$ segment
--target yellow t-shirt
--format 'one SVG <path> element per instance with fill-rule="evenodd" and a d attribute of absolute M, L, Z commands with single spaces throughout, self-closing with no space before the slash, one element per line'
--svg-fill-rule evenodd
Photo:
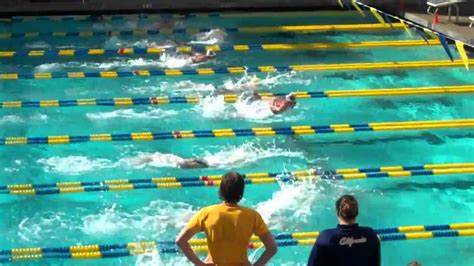
<path fill-rule="evenodd" d="M 209 249 L 208 261 L 213 262 L 218 265 L 242 265 L 248 263 L 247 251 L 249 242 L 252 234 L 259 236 L 263 235 L 269 231 L 265 223 L 259 213 L 249 208 L 241 207 L 231 207 L 224 204 L 220 204 L 203 208 L 188 222 L 187 229 L 194 233 L 205 232 Z"/>

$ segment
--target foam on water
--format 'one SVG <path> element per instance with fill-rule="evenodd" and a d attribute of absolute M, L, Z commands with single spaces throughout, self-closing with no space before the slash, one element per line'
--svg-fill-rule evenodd
<path fill-rule="evenodd" d="M 189 80 L 183 80 L 185 81 L 173 82 L 163 81 L 155 84 L 157 85 L 135 86 L 129 86 L 125 87 L 126 92 L 134 94 L 146 95 L 150 95 L 151 93 L 155 93 L 159 92 L 168 95 L 173 94 L 177 94 L 181 95 L 185 93 L 202 92 L 211 92 L 215 90 L 214 85 L 210 84 L 193 82 Z M 144 81 L 148 84 L 149 82 Z"/>
<path fill-rule="evenodd" d="M 35 161 L 42 166 L 45 172 L 50 173 L 59 173 L 65 175 L 78 175 L 103 169 L 107 169 L 123 167 L 130 169 L 142 169 L 148 167 L 158 168 L 167 167 L 178 167 L 178 163 L 186 159 L 174 154 L 155 152 L 153 153 L 145 152 L 131 153 L 134 154 L 121 158 L 116 162 L 103 158 L 93 158 L 79 155 L 62 157 L 56 156 L 48 158 L 42 158 Z M 300 152 L 277 148 L 275 144 L 264 147 L 256 143 L 248 142 L 238 146 L 219 147 L 219 151 L 212 153 L 206 150 L 200 155 L 194 156 L 203 159 L 213 168 L 235 168 L 240 167 L 254 163 L 259 160 L 276 157 L 298 158 L 305 159 L 304 154 Z"/>
<path fill-rule="evenodd" d="M 95 238 L 97 242 L 107 243 L 110 236 L 120 234 L 125 238 L 129 239 L 144 240 L 152 240 L 173 241 L 175 236 L 170 237 L 168 232 L 177 232 L 184 227 L 186 223 L 189 219 L 196 211 L 193 206 L 185 203 L 160 200 L 155 200 L 145 206 L 131 210 L 126 209 L 116 204 L 105 206 L 99 210 L 82 207 L 75 207 L 74 215 L 67 214 L 62 211 L 56 210 L 52 211 L 46 210 L 39 210 L 29 217 L 25 218 L 18 224 L 17 237 L 27 246 L 31 246 L 35 243 L 39 243 L 45 239 L 59 243 L 64 243 L 64 237 L 70 239 L 69 242 L 80 244 L 80 240 L 85 240 L 91 237 Z M 128 236 L 128 232 L 133 232 L 133 235 Z"/>
<path fill-rule="evenodd" d="M 175 116 L 179 114 L 179 112 L 175 110 L 166 110 L 160 109 L 156 107 L 148 107 L 143 111 L 138 111 L 135 109 L 119 109 L 114 111 L 106 112 L 101 112 L 87 113 L 86 116 L 89 120 L 103 120 L 121 118 L 146 119 L 147 120 L 152 119 L 165 118 Z"/>
<path fill-rule="evenodd" d="M 182 54 L 170 53 L 164 53 L 160 55 L 160 66 L 166 68 L 181 68 L 187 66 L 192 65 L 190 58 L 190 56 Z"/>
<path fill-rule="evenodd" d="M 262 147 L 262 146 L 251 142 L 247 142 L 239 146 L 232 146 L 224 147 L 224 149 L 216 153 L 211 153 L 205 150 L 203 157 L 206 162 L 213 167 L 222 168 L 235 168 L 242 167 L 246 165 L 254 163 L 258 160 L 277 157 L 304 158 L 304 154 L 301 152 L 294 151 L 277 148 L 275 144 L 269 147 Z"/>
<path fill-rule="evenodd" d="M 45 172 L 50 173 L 59 173 L 65 175 L 78 175 L 89 172 L 93 171 L 97 171 L 101 169 L 112 168 L 115 166 L 110 160 L 101 158 L 92 159 L 86 156 L 68 156 L 64 157 L 55 156 L 48 158 L 42 158 L 35 161 L 39 164 L 42 165 Z"/>
<path fill-rule="evenodd" d="M 24 218 L 18 225 L 17 236 L 22 242 L 29 243 L 37 243 L 47 239 L 54 241 L 58 241 L 63 240 L 63 235 L 56 233 L 61 231 L 66 232 L 70 229 L 74 231 L 74 226 L 70 227 L 69 221 L 70 217 L 63 212 L 51 211 L 44 212 L 39 212 L 32 214 L 32 216 Z"/>
<path fill-rule="evenodd" d="M 224 96 L 222 95 L 213 97 L 211 96 L 203 98 L 198 105 L 194 107 L 195 111 L 204 117 L 209 119 L 220 120 L 239 119 L 263 123 L 286 122 L 298 121 L 298 116 L 293 114 L 291 110 L 289 110 L 283 114 L 276 115 L 271 111 L 269 103 L 263 100 L 249 101 L 240 99 L 234 104 L 229 104 L 224 101 Z"/>
<path fill-rule="evenodd" d="M 224 42 L 227 35 L 225 32 L 219 29 L 211 29 L 210 31 L 206 32 L 202 32 L 198 33 L 194 36 L 195 40 L 188 42 L 191 44 L 203 44 L 210 45 L 219 44 Z"/>
<path fill-rule="evenodd" d="M 207 92 L 224 93 L 240 93 L 244 91 L 255 90 L 273 89 L 275 86 L 285 84 L 301 84 L 303 85 L 311 83 L 311 80 L 296 77 L 296 73 L 270 74 L 263 78 L 257 80 L 255 75 L 250 75 L 244 72 L 244 75 L 238 78 L 228 78 L 224 79 L 222 85 L 216 85 L 209 83 L 195 82 L 191 80 L 181 80 L 176 82 L 162 81 L 155 85 L 137 86 L 128 86 L 124 88 L 126 92 L 135 94 L 148 95 L 151 93 L 161 92 L 167 94 L 178 94 Z M 145 83 L 149 83 L 149 81 L 145 81 Z"/>
<path fill-rule="evenodd" d="M 117 208 L 116 204 L 102 210 L 98 213 L 83 216 L 81 229 L 84 234 L 104 237 L 116 234 L 125 231 L 129 231 L 133 232 L 139 240 L 157 240 L 172 241 L 175 239 L 163 239 L 163 235 L 170 232 L 177 232 L 184 227 L 189 218 L 196 212 L 191 205 L 180 202 L 173 202 L 161 200 L 150 201 L 149 205 L 134 210 L 130 212 Z"/>
<path fill-rule="evenodd" d="M 24 122 L 24 119 L 16 115 L 5 115 L 0 117 L 0 124 L 9 123 L 20 123 Z"/>
<path fill-rule="evenodd" d="M 38 113 L 36 114 L 35 114 L 28 116 L 8 115 L 0 116 L 0 124 L 4 124 L 13 123 L 13 124 L 18 123 L 25 123 L 29 121 L 45 121 L 49 118 L 48 117 L 46 114 Z"/>
<path fill-rule="evenodd" d="M 184 161 L 183 158 L 173 154 L 159 153 L 161 152 L 150 153 L 140 152 L 135 156 L 123 158 L 118 162 L 123 165 L 129 168 L 137 169 L 141 169 L 147 167 L 153 167 L 157 168 L 166 167 L 178 167 L 179 163 Z"/>
<path fill-rule="evenodd" d="M 44 41 L 38 41 L 31 43 L 27 43 L 25 46 L 25 48 L 34 49 L 50 49 L 51 47 L 51 45 Z"/>

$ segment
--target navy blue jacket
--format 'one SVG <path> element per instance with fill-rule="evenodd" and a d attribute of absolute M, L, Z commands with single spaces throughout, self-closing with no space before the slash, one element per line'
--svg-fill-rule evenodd
<path fill-rule="evenodd" d="M 308 266 L 381 266 L 380 242 L 374 230 L 368 227 L 361 227 L 357 224 L 351 225 L 338 225 L 336 228 L 323 231 L 319 236 L 316 243 L 313 247 L 308 262 Z"/>

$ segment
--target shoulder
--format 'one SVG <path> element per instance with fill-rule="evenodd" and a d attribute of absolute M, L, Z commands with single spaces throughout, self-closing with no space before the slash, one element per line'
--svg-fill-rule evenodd
<path fill-rule="evenodd" d="M 329 244 L 333 238 L 333 237 L 337 235 L 337 229 L 335 228 L 331 229 L 328 229 L 321 232 L 320 233 L 318 237 L 317 242 L 318 243 L 321 245 Z"/>
<path fill-rule="evenodd" d="M 198 213 L 198 214 L 203 215 L 208 215 L 208 214 L 219 210 L 219 205 L 211 205 L 209 206 L 203 207 Z"/>
<path fill-rule="evenodd" d="M 365 234 L 368 236 L 378 237 L 377 236 L 377 234 L 373 228 L 369 227 L 360 227 L 360 230 Z"/>
<path fill-rule="evenodd" d="M 243 213 L 249 215 L 257 216 L 261 216 L 258 211 L 254 210 L 254 209 L 242 206 L 240 206 L 240 208 L 242 212 Z"/>

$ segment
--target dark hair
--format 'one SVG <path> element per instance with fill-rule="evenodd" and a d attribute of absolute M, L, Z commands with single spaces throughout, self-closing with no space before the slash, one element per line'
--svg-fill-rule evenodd
<path fill-rule="evenodd" d="M 203 159 L 197 158 L 193 158 L 192 161 L 197 164 L 201 167 L 209 167 L 208 163 Z"/>
<path fill-rule="evenodd" d="M 226 202 L 231 203 L 238 203 L 242 199 L 244 192 L 244 188 L 245 184 L 243 176 L 236 172 L 231 171 L 225 174 L 222 178 L 219 191 L 220 198 Z"/>
<path fill-rule="evenodd" d="M 347 221 L 354 220 L 358 215 L 358 203 L 355 197 L 351 195 L 344 195 L 337 200 L 336 205 L 337 215 L 345 220 L 349 220 Z"/>
<path fill-rule="evenodd" d="M 413 261 L 415 262 L 411 262 L 406 266 L 421 266 L 421 264 L 417 261 Z"/>

